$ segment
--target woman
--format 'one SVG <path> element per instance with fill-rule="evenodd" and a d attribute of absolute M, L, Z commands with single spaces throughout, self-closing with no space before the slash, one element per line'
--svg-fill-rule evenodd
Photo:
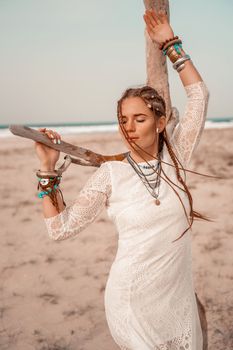
<path fill-rule="evenodd" d="M 53 240 L 62 240 L 77 234 L 95 219 L 105 206 L 110 217 L 116 225 L 119 235 L 117 254 L 111 268 L 105 291 L 105 308 L 107 321 L 113 338 L 120 348 L 125 350 L 174 349 L 202 350 L 203 341 L 192 279 L 190 228 L 194 217 L 206 218 L 192 209 L 192 199 L 185 182 L 185 170 L 198 143 L 204 126 L 208 99 L 208 90 L 190 59 L 185 53 L 179 40 L 174 34 L 165 13 L 150 11 L 145 12 L 144 17 L 146 28 L 152 40 L 157 43 L 175 65 L 185 89 L 188 99 L 184 116 L 179 122 L 169 139 L 166 130 L 166 108 L 163 98 L 150 86 L 126 90 L 118 102 L 119 131 L 129 151 L 124 161 L 111 161 L 103 163 L 89 179 L 71 206 L 66 207 L 58 189 L 52 186 L 60 184 L 54 172 L 55 165 L 59 158 L 59 152 L 39 143 L 35 144 L 37 154 L 41 162 L 40 172 L 41 178 L 39 186 L 42 190 L 49 181 L 47 177 L 54 175 L 54 180 L 50 185 L 53 190 L 53 196 L 42 193 L 44 215 L 49 235 Z M 39 129 L 55 142 L 59 142 L 61 136 L 53 130 Z"/>

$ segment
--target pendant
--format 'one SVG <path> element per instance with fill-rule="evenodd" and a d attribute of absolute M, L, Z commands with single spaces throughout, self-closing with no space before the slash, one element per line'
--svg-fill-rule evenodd
<path fill-rule="evenodd" d="M 156 205 L 160 205 L 160 200 L 158 199 L 156 199 L 155 202 Z"/>
<path fill-rule="evenodd" d="M 49 179 L 45 178 L 43 178 L 40 180 L 40 184 L 43 186 L 45 186 L 49 184 Z"/>

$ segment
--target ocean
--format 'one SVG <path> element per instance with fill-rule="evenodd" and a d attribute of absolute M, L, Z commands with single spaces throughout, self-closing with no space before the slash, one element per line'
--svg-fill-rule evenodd
<path fill-rule="evenodd" d="M 37 129 L 41 127 L 45 127 L 49 129 L 54 129 L 62 135 L 73 134 L 77 134 L 103 132 L 116 132 L 118 129 L 118 124 L 115 122 L 98 122 L 94 123 L 77 123 L 55 124 L 42 124 L 44 125 L 36 124 L 24 124 L 24 125 L 32 128 Z M 229 128 L 233 127 L 233 117 L 227 117 L 223 118 L 208 118 L 205 123 L 205 129 L 217 128 L 218 129 L 225 128 Z M 0 138 L 15 136 L 9 131 L 9 125 L 0 125 Z"/>

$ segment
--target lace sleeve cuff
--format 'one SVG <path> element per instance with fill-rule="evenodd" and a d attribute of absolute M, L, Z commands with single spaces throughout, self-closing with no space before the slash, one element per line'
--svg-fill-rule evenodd
<path fill-rule="evenodd" d="M 107 164 L 103 163 L 97 170 L 88 180 L 82 190 L 81 190 L 73 204 L 65 208 L 62 212 L 55 216 L 48 218 L 44 218 L 45 223 L 48 231 L 49 237 L 54 240 L 63 240 L 76 235 L 89 225 L 100 213 L 106 204 L 111 194 L 111 182 L 109 169 Z"/>

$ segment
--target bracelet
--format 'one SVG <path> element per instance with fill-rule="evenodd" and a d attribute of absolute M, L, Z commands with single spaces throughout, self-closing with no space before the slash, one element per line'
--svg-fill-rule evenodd
<path fill-rule="evenodd" d="M 57 197 L 57 189 L 60 193 L 62 198 L 63 204 L 66 208 L 66 204 L 64 200 L 62 192 L 59 187 L 60 181 L 61 183 L 62 174 L 69 166 L 72 162 L 72 158 L 68 155 L 64 156 L 65 161 L 60 168 L 56 169 L 53 171 L 44 171 L 38 170 L 36 173 L 38 181 L 38 183 L 37 190 L 41 189 L 42 191 L 38 193 L 38 197 L 43 199 L 45 195 L 49 196 L 52 202 L 52 203 L 56 208 L 59 214 L 59 207 Z"/>
<path fill-rule="evenodd" d="M 161 42 L 159 49 L 160 47 L 160 50 L 163 50 L 164 46 L 169 42 L 176 39 L 180 39 L 178 38 L 180 37 L 176 36 L 170 39 L 165 40 L 162 44 Z"/>
<path fill-rule="evenodd" d="M 50 194 L 53 190 L 54 188 L 54 190 L 58 188 L 58 185 L 55 185 L 52 190 L 52 188 L 47 189 L 47 191 L 43 191 L 39 192 L 37 196 L 40 198 L 44 198 L 45 195 L 49 195 L 49 192 Z"/>
<path fill-rule="evenodd" d="M 183 62 L 181 65 L 180 64 L 176 70 L 178 71 L 176 72 L 179 72 L 185 68 L 185 64 Z"/>
<path fill-rule="evenodd" d="M 52 203 L 56 208 L 59 214 L 59 207 L 57 198 L 56 193 L 57 193 L 57 189 L 61 192 L 59 188 L 58 189 L 61 180 L 61 176 L 55 176 L 51 177 L 51 175 L 45 174 L 44 177 L 38 177 L 39 182 L 38 183 L 37 190 L 42 189 L 42 191 L 38 193 L 38 197 L 40 198 L 44 198 L 45 195 L 49 196 L 52 202 Z M 66 205 L 63 199 L 63 195 L 62 197 L 63 203 L 66 207 Z"/>
<path fill-rule="evenodd" d="M 174 47 L 176 46 L 180 46 L 182 49 L 182 41 L 180 39 L 177 39 L 173 40 L 169 42 L 165 45 L 164 46 L 162 50 L 163 52 L 165 51 L 166 53 L 166 51 L 169 47 L 173 45 Z"/>
<path fill-rule="evenodd" d="M 164 56 L 167 55 L 169 58 L 169 53 L 173 52 L 171 51 L 176 51 L 177 54 L 181 56 L 182 55 L 181 48 L 182 50 L 182 46 L 181 43 L 176 43 L 169 45 L 167 48 L 162 51 Z"/>
<path fill-rule="evenodd" d="M 173 46 L 172 46 L 170 47 L 169 47 L 167 51 L 167 55 L 173 64 L 174 63 L 178 60 L 178 59 L 182 57 L 182 55 L 178 53 L 177 52 Z"/>
<path fill-rule="evenodd" d="M 55 179 L 57 180 L 55 181 L 60 183 L 62 176 L 53 177 L 47 176 L 43 177 L 37 177 L 37 178 L 39 181 L 39 185 L 44 186 L 48 185 L 49 183 L 52 184 L 55 180 Z"/>
<path fill-rule="evenodd" d="M 46 176 L 48 177 L 37 177 L 38 181 L 38 185 L 37 189 L 39 190 L 39 188 L 44 189 L 52 188 L 56 185 L 59 185 L 61 181 L 62 176 L 50 177 Z"/>
<path fill-rule="evenodd" d="M 68 155 L 67 154 L 64 158 L 65 160 L 63 164 L 56 170 L 56 169 L 52 171 L 44 171 L 38 170 L 36 173 L 36 174 L 38 177 L 42 177 L 47 178 L 51 176 L 52 177 L 62 176 L 60 175 L 69 167 L 72 162 L 72 158 Z"/>
<path fill-rule="evenodd" d="M 39 177 L 43 178 L 56 177 L 60 175 L 58 171 L 59 170 L 49 171 L 45 171 L 37 170 L 36 175 Z"/>
<path fill-rule="evenodd" d="M 54 189 L 49 189 L 46 191 L 42 191 L 37 194 L 38 198 L 44 198 L 46 195 L 50 197 L 52 204 L 54 205 L 58 212 L 59 214 L 59 207 L 56 195 L 57 193 L 57 189 L 60 192 L 62 199 L 63 204 L 66 208 L 66 202 L 65 204 L 64 198 L 62 192 L 59 187 L 60 186 L 56 185 L 52 188 Z"/>
<path fill-rule="evenodd" d="M 186 61 L 191 59 L 189 55 L 187 54 L 186 54 L 180 58 L 173 64 L 173 67 L 176 71 L 180 65 L 181 66 L 185 61 Z M 183 66 L 182 70 L 184 68 Z"/>

